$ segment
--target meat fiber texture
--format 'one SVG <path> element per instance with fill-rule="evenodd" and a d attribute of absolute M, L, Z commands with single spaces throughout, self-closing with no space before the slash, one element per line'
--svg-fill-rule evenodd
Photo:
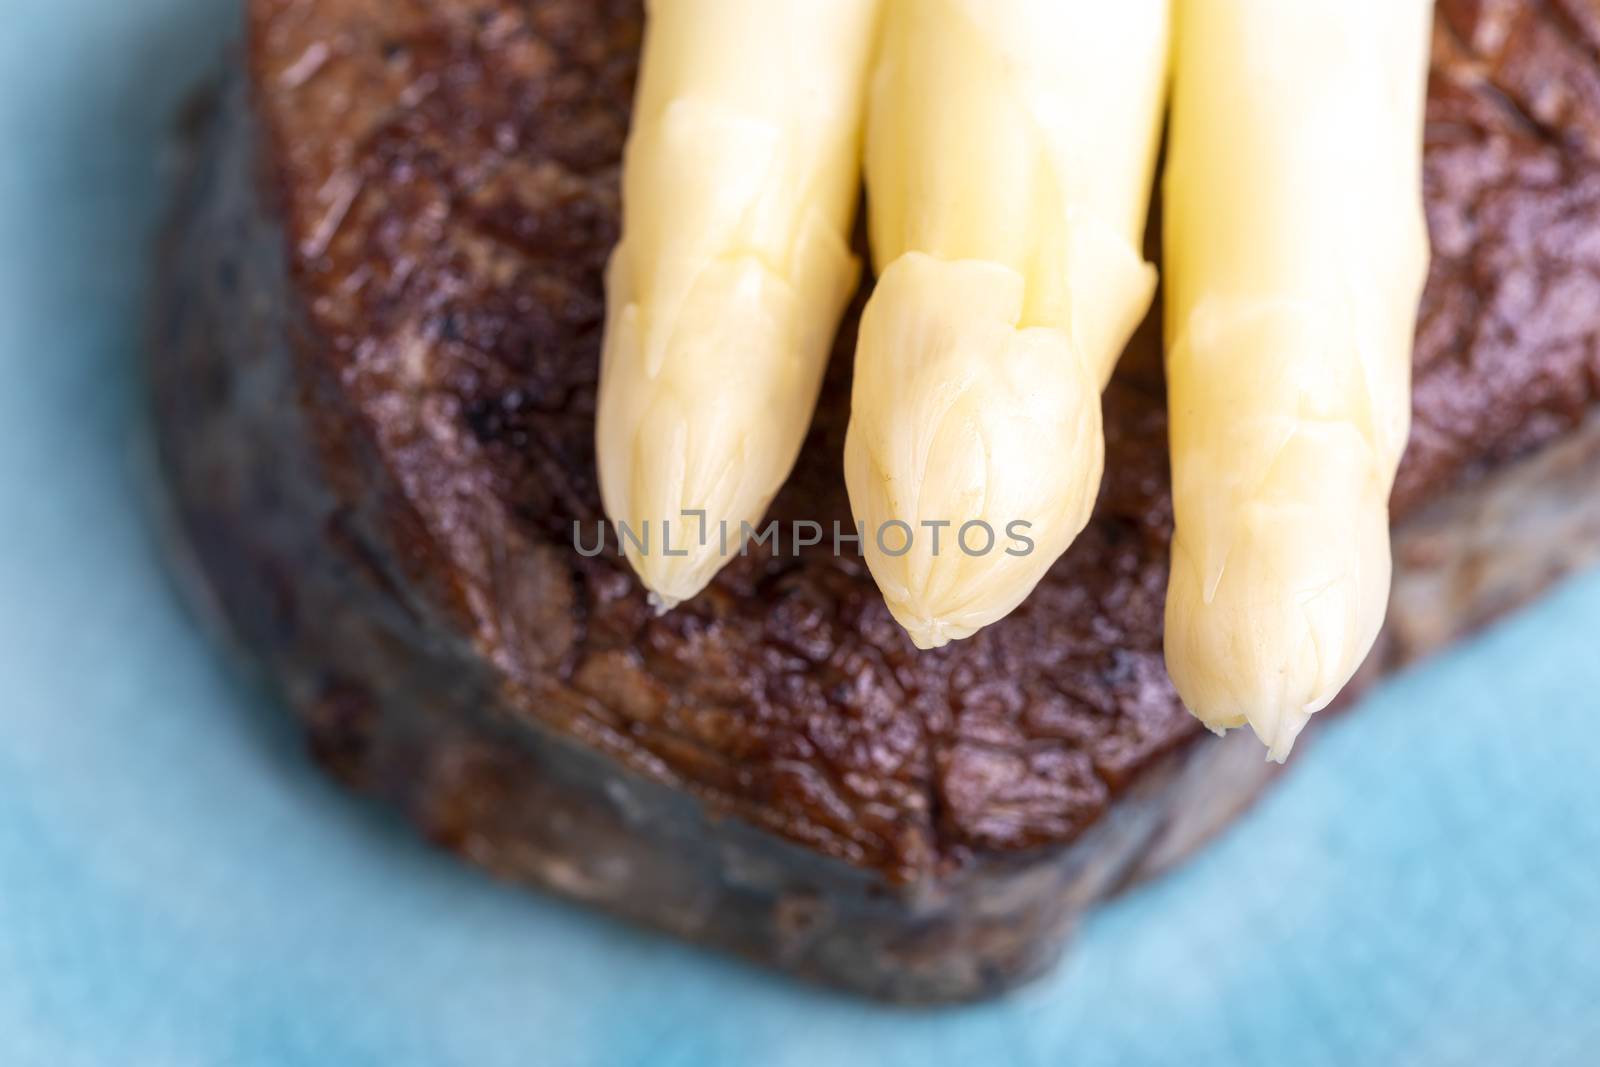
<path fill-rule="evenodd" d="M 853 551 L 757 545 L 694 600 L 658 618 L 615 547 L 590 558 L 573 549 L 573 525 L 601 520 L 592 445 L 605 260 L 618 235 L 618 170 L 642 27 L 634 0 L 411 2 L 253 0 L 245 56 L 194 133 L 192 170 L 167 244 L 151 383 L 180 556 L 199 602 L 305 725 L 314 755 L 345 782 L 398 806 L 433 839 L 492 871 L 814 979 L 892 1000 L 935 1001 L 990 996 L 1048 968 L 1084 908 L 1190 852 L 1246 805 L 1271 775 L 1250 737 L 1211 738 L 1183 711 L 1162 669 L 1161 622 L 1171 524 L 1158 322 L 1142 327 L 1105 397 L 1106 478 L 1091 525 L 1018 611 L 971 639 L 931 653 L 912 649 Z M 1397 573 L 1390 622 L 1366 676 L 1444 645 L 1600 554 L 1600 75 L 1600 5 L 1444 3 L 1437 17 L 1425 180 L 1434 259 L 1419 324 L 1413 435 L 1394 498 Z M 851 526 L 841 466 L 855 315 L 847 317 L 805 448 L 770 517 Z"/>

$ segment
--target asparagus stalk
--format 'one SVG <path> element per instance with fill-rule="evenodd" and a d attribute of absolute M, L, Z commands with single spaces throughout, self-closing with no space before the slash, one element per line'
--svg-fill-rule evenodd
<path fill-rule="evenodd" d="M 625 552 L 662 611 L 696 594 L 709 582 L 747 526 L 758 521 L 793 464 L 808 425 L 838 320 L 855 287 L 860 267 L 847 247 L 858 192 L 862 112 L 879 0 L 653 0 L 623 177 L 624 232 L 610 264 L 596 444 L 603 501 L 608 514 L 635 535 L 620 537 Z"/>
<path fill-rule="evenodd" d="M 1387 502 L 1408 430 L 1410 357 L 1416 309 L 1426 269 L 1427 239 L 1421 206 L 1420 155 L 1431 3 L 1422 0 L 1178 0 L 1172 128 L 1165 186 L 1168 376 L 1176 528 L 1166 612 L 1166 655 L 1169 672 L 1188 707 L 1214 730 L 1249 723 L 1281 762 L 1310 715 L 1330 702 L 1368 653 L 1384 617 L 1390 576 Z"/>
<path fill-rule="evenodd" d="M 1097 493 L 1103 456 L 1099 395 L 1125 342 L 1151 302 L 1156 276 L 1140 252 L 1165 86 L 1169 22 L 1167 0 L 888 0 L 868 107 L 866 164 L 872 249 L 881 274 L 858 339 L 846 475 L 853 511 L 869 530 L 863 552 L 891 610 L 921 648 L 965 637 L 1015 608 L 1085 525 Z M 1006 535 L 1020 530 L 1033 549 Z M 987 553 L 985 528 L 997 538 Z"/>

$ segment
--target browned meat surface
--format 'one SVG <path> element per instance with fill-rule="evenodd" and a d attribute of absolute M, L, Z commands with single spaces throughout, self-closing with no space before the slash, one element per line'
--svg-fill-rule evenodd
<path fill-rule="evenodd" d="M 1435 33 L 1435 66 L 1430 98 L 1425 185 L 1433 250 L 1432 270 L 1419 324 L 1412 443 L 1395 492 L 1401 512 L 1471 474 L 1547 443 L 1581 423 L 1600 392 L 1600 230 L 1600 5 L 1591 0 L 1440 0 Z"/>

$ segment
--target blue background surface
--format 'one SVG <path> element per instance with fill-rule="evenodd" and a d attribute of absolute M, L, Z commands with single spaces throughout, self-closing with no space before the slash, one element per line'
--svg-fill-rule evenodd
<path fill-rule="evenodd" d="M 753 1064 L 1597 1064 L 1600 1048 L 1600 576 L 1582 577 L 1515 622 L 1390 684 L 1301 755 L 1289 780 L 1196 863 L 1096 914 L 1059 973 L 1010 999 L 981 1007 L 920 1014 L 842 1000 L 494 883 L 415 842 L 401 825 L 341 793 L 309 768 L 285 722 L 230 678 L 170 590 L 143 510 L 135 378 L 152 234 L 163 207 L 167 130 L 183 91 L 218 62 L 235 23 L 231 0 L 0 0 L 0 795 L 0 1065 L 72 1065 Z"/>

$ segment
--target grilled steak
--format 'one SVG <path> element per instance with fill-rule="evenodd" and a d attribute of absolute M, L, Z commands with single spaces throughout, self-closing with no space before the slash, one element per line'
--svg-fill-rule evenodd
<path fill-rule="evenodd" d="M 961 644 L 919 654 L 892 621 L 859 558 L 831 546 L 755 545 L 696 600 L 657 618 L 613 543 L 592 559 L 574 550 L 573 524 L 600 520 L 592 441 L 604 261 L 618 234 L 618 170 L 642 29 L 638 0 L 251 0 L 247 54 L 206 117 L 168 248 L 152 377 L 160 451 L 203 600 L 304 722 L 315 757 L 351 785 L 398 805 L 434 839 L 491 870 L 825 982 L 900 1000 L 987 996 L 1038 972 L 1055 958 L 1076 915 L 1123 884 L 1175 861 L 1238 811 L 1269 778 L 1252 737 L 1209 737 L 1180 707 L 1163 670 L 1160 638 L 1170 519 L 1158 324 L 1142 329 L 1106 396 L 1107 474 L 1095 521 L 1018 612 Z M 1435 258 L 1419 329 L 1414 439 L 1395 494 L 1398 566 L 1391 622 L 1374 667 L 1411 659 L 1523 600 L 1600 551 L 1600 66 L 1600 2 L 1443 0 L 1438 17 L 1425 179 Z M 854 319 L 847 321 L 803 456 L 771 517 L 851 525 L 841 471 Z"/>

